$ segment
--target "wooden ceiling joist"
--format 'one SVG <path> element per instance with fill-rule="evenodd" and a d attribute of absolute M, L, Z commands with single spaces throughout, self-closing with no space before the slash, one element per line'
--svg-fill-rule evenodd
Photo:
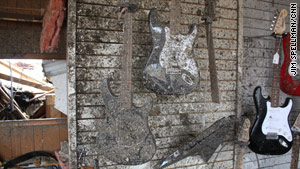
<path fill-rule="evenodd" d="M 10 54 L 0 55 L 0 59 L 35 59 L 52 60 L 66 60 L 66 55 L 62 53 L 44 53 L 32 54 L 28 53 L 30 54 Z"/>
<path fill-rule="evenodd" d="M 12 67 L 12 74 L 14 81 L 19 83 L 37 88 L 43 90 L 50 91 L 48 90 L 53 90 L 53 87 L 45 82 L 25 74 L 19 69 L 15 67 Z M 0 61 L 0 70 L 1 68 L 0 75 L 0 79 L 8 80 L 9 82 L 10 78 L 10 74 L 9 63 L 5 61 Z"/>
<path fill-rule="evenodd" d="M 27 114 L 23 112 L 22 111 L 17 105 L 16 101 L 14 100 L 13 99 L 14 108 L 19 115 L 22 119 L 27 119 L 29 118 Z M 11 100 L 10 96 L 6 94 L 6 93 L 1 87 L 2 87 L 4 86 L 0 86 L 0 90 L 1 95 L 3 96 L 5 100 L 9 102 Z"/>
<path fill-rule="evenodd" d="M 44 53 L 42 54 L 27 54 L 23 57 L 21 58 L 24 59 L 39 59 L 50 60 L 54 59 L 55 60 L 66 60 L 66 55 L 64 54 L 54 54 Z"/>
<path fill-rule="evenodd" d="M 23 14 L 7 13 L 0 12 L 0 20 L 11 21 L 25 22 L 42 23 L 42 16 L 33 15 Z"/>
<path fill-rule="evenodd" d="M 13 78 L 15 83 L 16 82 L 17 82 L 21 84 L 29 86 L 43 90 L 50 91 L 48 90 L 53 90 L 53 87 L 47 86 L 43 86 L 45 85 L 39 84 L 28 80 L 17 78 L 19 77 L 15 77 Z M 10 76 L 2 73 L 0 71 L 0 79 L 2 79 L 10 81 Z"/>

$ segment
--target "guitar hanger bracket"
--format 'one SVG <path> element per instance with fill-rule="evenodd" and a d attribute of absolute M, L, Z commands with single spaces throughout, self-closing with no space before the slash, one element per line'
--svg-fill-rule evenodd
<path fill-rule="evenodd" d="M 126 11 L 132 13 L 136 12 L 138 8 L 137 9 L 137 5 L 131 3 L 125 2 L 127 3 L 124 3 L 120 5 L 119 6 L 118 11 L 117 9 L 118 17 L 118 22 L 120 25 L 124 23 L 125 22 L 121 21 L 121 18 L 122 16 Z"/>
<path fill-rule="evenodd" d="M 132 13 L 136 12 L 138 10 L 137 5 L 132 3 L 127 2 L 125 3 L 124 3 L 120 5 L 119 6 L 120 13 L 123 9 L 123 8 L 127 8 L 129 10 L 127 11 Z"/>
<path fill-rule="evenodd" d="M 279 34 L 275 34 L 274 32 L 270 35 L 276 38 L 282 38 L 288 35 L 286 34 L 288 33 L 284 33 L 280 35 Z"/>

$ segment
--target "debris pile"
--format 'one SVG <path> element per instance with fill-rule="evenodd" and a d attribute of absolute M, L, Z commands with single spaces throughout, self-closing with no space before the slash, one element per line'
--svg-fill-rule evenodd
<path fill-rule="evenodd" d="M 30 119 L 42 118 L 61 117 L 66 117 L 61 112 L 54 108 L 54 98 L 55 98 L 53 85 L 43 76 L 35 74 L 28 73 L 28 71 L 24 71 L 24 69 L 31 69 L 34 73 L 34 65 L 22 64 L 18 62 L 13 64 L 4 60 L 0 60 L 0 120 Z M 42 70 L 39 72 L 43 73 Z"/>

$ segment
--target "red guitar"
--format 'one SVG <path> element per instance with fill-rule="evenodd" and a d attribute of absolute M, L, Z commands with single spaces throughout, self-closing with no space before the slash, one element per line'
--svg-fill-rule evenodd
<path fill-rule="evenodd" d="M 291 61 L 290 54 L 290 34 L 288 33 L 286 37 L 283 38 L 283 45 L 284 57 L 284 61 L 281 68 L 280 88 L 282 91 L 290 95 L 296 96 L 300 96 L 300 80 L 295 79 L 295 77 L 291 76 L 289 73 L 289 66 Z"/>

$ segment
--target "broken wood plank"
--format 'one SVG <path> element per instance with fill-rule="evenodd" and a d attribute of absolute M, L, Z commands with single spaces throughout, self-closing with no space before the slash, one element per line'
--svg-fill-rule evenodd
<path fill-rule="evenodd" d="M 37 99 L 46 95 L 54 92 L 54 89 L 51 90 L 46 92 L 40 95 L 38 95 L 28 101 L 29 103 Z"/>
<path fill-rule="evenodd" d="M 14 107 L 16 111 L 20 116 L 20 117 L 24 119 L 28 119 L 29 118 L 27 114 L 23 112 L 22 111 L 17 105 L 18 104 L 14 101 L 16 100 L 13 100 L 14 104 Z M 10 101 L 11 99 L 9 95 L 7 95 L 7 94 L 0 86 L 0 92 L 4 97 L 5 100 Z"/>
<path fill-rule="evenodd" d="M 45 116 L 46 108 L 45 104 L 31 117 L 34 119 L 38 118 L 42 118 L 43 116 L 44 114 Z"/>
<path fill-rule="evenodd" d="M 14 66 L 12 66 L 13 78 L 16 80 L 14 81 L 22 84 L 27 85 L 43 90 L 50 91 L 48 90 L 53 90 L 53 87 L 48 84 L 45 82 L 30 76 L 30 75 L 25 74 L 23 71 L 18 68 Z M 0 61 L 0 67 L 2 71 L 0 73 L 0 78 L 3 79 L 10 81 L 10 72 L 9 63 L 5 61 Z"/>
<path fill-rule="evenodd" d="M 14 78 L 15 82 L 20 82 L 21 84 L 30 86 L 36 88 L 43 90 L 47 90 L 46 91 L 54 89 L 52 88 L 54 87 L 45 86 L 41 84 L 38 84 L 28 80 L 22 79 L 15 77 Z M 10 80 L 10 76 L 2 73 L 0 73 L 0 79 L 8 80 L 8 81 Z"/>
<path fill-rule="evenodd" d="M 22 78 L 25 78 L 29 80 L 40 84 L 44 84 L 45 82 L 30 76 L 23 73 L 23 69 L 22 71 L 21 69 L 17 67 L 12 65 L 12 71 L 19 74 L 20 76 L 22 73 Z M 0 64 L 7 68 L 11 68 L 9 66 L 9 62 L 7 61 L 2 61 L 4 60 L 0 61 Z"/>

